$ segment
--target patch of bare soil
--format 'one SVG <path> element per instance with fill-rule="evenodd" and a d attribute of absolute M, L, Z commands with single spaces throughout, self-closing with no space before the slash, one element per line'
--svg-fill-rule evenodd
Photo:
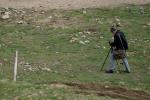
<path fill-rule="evenodd" d="M 117 5 L 126 4 L 143 4 L 150 3 L 150 0 L 0 0 L 0 7 L 4 7 L 21 8 L 38 8 L 55 9 L 74 9 L 89 8 L 106 7 L 119 6 Z"/>
<path fill-rule="evenodd" d="M 150 100 L 150 94 L 144 91 L 130 90 L 122 87 L 108 86 L 98 84 L 90 83 L 82 84 L 84 83 L 65 83 L 53 82 L 49 85 L 52 86 L 59 88 L 59 87 L 63 88 L 70 87 L 68 88 L 73 88 L 73 91 L 78 94 L 89 95 L 105 96 L 108 96 L 114 98 L 126 99 L 131 100 Z"/>

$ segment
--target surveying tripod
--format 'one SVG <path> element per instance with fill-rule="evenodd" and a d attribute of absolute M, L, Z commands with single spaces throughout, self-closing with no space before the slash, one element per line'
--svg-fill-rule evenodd
<path fill-rule="evenodd" d="M 109 50 L 105 59 L 100 70 L 101 72 L 103 69 L 105 64 L 110 53 L 113 49 L 112 46 Z M 118 60 L 116 59 L 115 58 L 118 68 L 119 68 Z"/>

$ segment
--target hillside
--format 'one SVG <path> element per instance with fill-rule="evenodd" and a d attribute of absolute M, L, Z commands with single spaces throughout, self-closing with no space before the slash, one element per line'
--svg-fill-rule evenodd
<path fill-rule="evenodd" d="M 150 77 L 149 79 L 150 71 L 150 50 L 150 35 L 149 37 L 150 29 L 150 4 L 144 5 L 125 5 L 121 7 L 109 8 L 93 8 L 68 10 L 60 9 L 49 9 L 45 10 L 32 8 L 33 9 L 25 8 L 0 8 L 0 83 L 0 98 L 3 100 L 71 100 L 113 100 L 150 100 Z M 127 53 L 130 66 L 131 66 L 131 73 L 123 73 L 124 68 L 120 63 L 114 74 L 107 74 L 104 72 L 108 65 L 108 60 L 102 71 L 99 71 L 109 49 L 108 41 L 111 39 L 112 35 L 109 31 L 110 26 L 114 23 L 118 23 L 121 25 L 120 29 L 124 31 L 129 43 L 129 49 Z M 16 49 L 19 51 L 18 73 L 17 82 L 13 82 L 13 70 L 15 54 Z"/>

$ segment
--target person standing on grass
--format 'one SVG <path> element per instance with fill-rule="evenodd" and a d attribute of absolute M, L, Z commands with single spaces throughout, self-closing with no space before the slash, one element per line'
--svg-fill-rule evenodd
<path fill-rule="evenodd" d="M 119 58 L 117 58 L 115 54 L 117 54 L 114 52 L 118 51 L 122 51 L 123 52 L 125 56 L 118 59 L 123 59 L 122 60 L 125 67 L 125 72 L 130 73 L 130 67 L 127 60 L 126 55 L 125 53 L 128 48 L 128 44 L 126 39 L 124 33 L 119 30 L 118 31 L 115 27 L 111 27 L 110 30 L 110 31 L 113 35 L 114 39 L 113 42 L 109 42 L 110 45 L 112 49 L 111 48 L 111 52 L 109 56 L 110 60 L 110 65 L 108 70 L 106 70 L 106 73 L 113 73 L 115 69 L 115 61 Z"/>

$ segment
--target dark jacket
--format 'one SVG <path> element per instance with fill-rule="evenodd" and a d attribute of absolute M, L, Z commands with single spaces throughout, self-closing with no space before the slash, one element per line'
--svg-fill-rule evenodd
<path fill-rule="evenodd" d="M 116 47 L 117 51 L 119 49 L 123 50 L 127 50 L 128 48 L 128 43 L 125 37 L 124 33 L 119 30 L 118 30 L 114 36 L 114 42 L 113 42 L 109 44 L 113 47 Z M 122 39 L 122 43 L 121 41 Z M 119 38 L 119 36 L 120 36 L 120 37 Z"/>

